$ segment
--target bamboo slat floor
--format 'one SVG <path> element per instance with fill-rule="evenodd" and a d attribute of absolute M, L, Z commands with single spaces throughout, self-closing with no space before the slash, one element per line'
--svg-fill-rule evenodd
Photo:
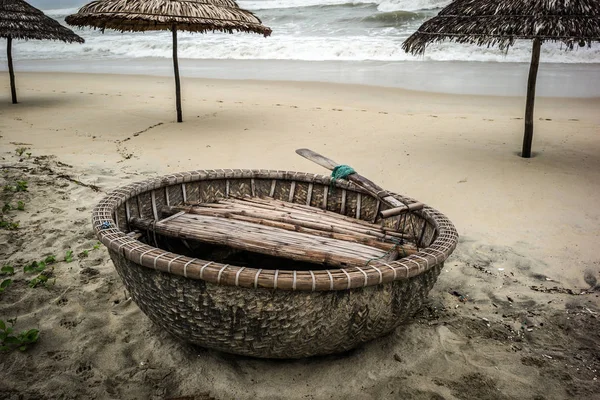
<path fill-rule="evenodd" d="M 236 249 L 294 260 L 345 268 L 350 267 L 363 267 L 374 259 L 396 259 L 400 253 L 404 256 L 416 253 L 417 249 L 412 245 L 400 241 L 403 235 L 397 231 L 390 234 L 389 229 L 385 230 L 380 226 L 316 208 L 256 197 L 228 198 L 215 203 L 173 207 L 166 206 L 161 209 L 162 214 L 171 216 L 158 221 L 149 219 L 133 218 L 129 222 L 138 229 L 152 230 L 159 235 L 186 240 L 194 240 L 210 244 L 227 246 Z"/>

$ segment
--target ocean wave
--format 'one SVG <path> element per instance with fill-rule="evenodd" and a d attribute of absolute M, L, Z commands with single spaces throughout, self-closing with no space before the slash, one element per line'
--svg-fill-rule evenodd
<path fill-rule="evenodd" d="M 398 11 L 410 11 L 429 10 L 442 8 L 446 6 L 452 2 L 451 0 L 378 0 L 378 10 L 383 12 Z"/>
<path fill-rule="evenodd" d="M 187 34 L 182 32 L 178 42 L 179 57 L 183 59 L 231 59 L 333 61 L 404 61 L 408 60 L 506 62 L 516 62 L 529 63 L 531 55 L 531 41 L 519 41 L 506 53 L 498 49 L 450 43 L 428 46 L 424 56 L 416 57 L 405 53 L 401 48 L 402 38 L 381 36 L 377 37 L 354 36 L 334 37 L 304 37 L 286 36 L 274 38 L 265 38 L 239 34 L 229 35 L 225 34 L 203 35 Z M 99 35 L 84 31 L 86 43 L 82 45 L 57 42 L 17 41 L 14 46 L 14 55 L 16 59 L 47 59 L 59 57 L 67 59 L 125 59 L 151 57 L 170 58 L 172 54 L 171 40 L 169 32 L 160 32 L 141 34 L 125 34 Z M 564 46 L 556 43 L 545 43 L 542 47 L 541 62 L 566 63 L 598 63 L 600 59 L 600 45 L 594 45 L 590 48 L 578 48 L 572 51 L 565 51 Z M 2 56 L 6 53 L 0 50 Z"/>
<path fill-rule="evenodd" d="M 348 7 L 364 5 L 375 5 L 380 12 L 401 11 L 411 11 L 428 10 L 441 8 L 449 4 L 451 0 L 247 0 L 249 1 L 241 0 L 238 3 L 240 7 L 252 10 L 287 9 L 294 8 L 317 7 L 326 7 L 333 6 Z"/>
<path fill-rule="evenodd" d="M 383 12 L 374 14 L 362 19 L 363 21 L 372 22 L 378 23 L 384 26 L 396 26 L 403 23 L 407 21 L 411 21 L 421 17 L 420 15 L 414 12 L 406 11 L 393 11 L 389 12 Z"/>
<path fill-rule="evenodd" d="M 248 0 L 250 1 L 240 0 L 237 4 L 241 7 L 250 10 L 287 9 L 292 8 L 317 7 L 324 6 L 350 6 L 364 4 L 378 4 L 377 0 Z"/>

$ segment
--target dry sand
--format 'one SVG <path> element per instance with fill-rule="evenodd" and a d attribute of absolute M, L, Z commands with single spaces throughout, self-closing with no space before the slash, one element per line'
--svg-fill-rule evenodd
<path fill-rule="evenodd" d="M 426 94 L 392 89 L 334 84 L 183 79 L 184 124 L 175 124 L 171 78 L 103 75 L 21 74 L 17 76 L 21 104 L 10 105 L 6 81 L 0 99 L 0 159 L 2 187 L 23 179 L 29 184 L 26 192 L 1 192 L 3 202 L 23 200 L 26 211 L 10 210 L 2 218 L 20 222 L 18 231 L 0 230 L 0 263 L 16 267 L 13 283 L 0 298 L 0 319 L 18 317 L 15 329 L 40 328 L 40 341 L 24 353 L 16 351 L 0 354 L 0 398 L 195 399 L 337 399 L 531 399 L 600 398 L 600 301 L 594 288 L 600 275 L 600 129 L 600 99 L 537 99 L 533 159 L 523 160 L 516 155 L 521 147 L 524 98 Z M 454 222 L 462 238 L 458 248 L 448 261 L 425 307 L 411 323 L 348 354 L 292 361 L 256 360 L 190 347 L 158 329 L 129 299 L 104 248 L 96 249 L 90 222 L 91 209 L 111 188 L 168 172 L 208 168 L 266 168 L 327 173 L 293 153 L 305 146 L 352 166 L 386 188 L 414 197 L 444 212 Z M 32 289 L 21 266 L 50 254 L 59 256 L 53 271 L 54 285 Z M 69 248 L 75 253 L 72 263 L 61 261 Z M 15 151 L 22 146 L 28 148 L 20 158 Z"/>

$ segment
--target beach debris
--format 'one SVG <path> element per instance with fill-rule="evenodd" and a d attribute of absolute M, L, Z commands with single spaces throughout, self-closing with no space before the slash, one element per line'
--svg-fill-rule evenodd
<path fill-rule="evenodd" d="M 555 293 L 573 295 L 583 295 L 590 294 L 591 290 L 590 292 L 585 290 L 576 291 L 568 288 L 564 288 L 555 286 L 551 288 L 547 288 L 533 285 L 534 286 L 530 286 L 530 289 L 538 292 L 549 293 Z"/>
<path fill-rule="evenodd" d="M 394 360 L 398 362 L 402 362 L 402 360 L 400 356 L 398 355 L 400 354 L 395 353 L 393 357 L 394 357 Z"/>
<path fill-rule="evenodd" d="M 514 301 L 511 297 L 507 295 L 508 296 L 506 296 L 508 301 L 511 303 L 515 302 Z"/>
<path fill-rule="evenodd" d="M 142 133 L 144 133 L 150 130 L 151 129 L 164 124 L 162 123 L 164 122 L 159 122 L 146 128 L 140 131 L 134 133 L 133 136 L 136 137 L 140 135 Z"/>
<path fill-rule="evenodd" d="M 491 275 L 493 275 L 493 272 L 490 271 L 483 266 L 479 265 L 472 265 L 472 267 L 484 273 Z M 471 266 L 470 263 L 466 263 L 466 265 Z"/>
<path fill-rule="evenodd" d="M 469 302 L 468 295 L 464 295 L 459 292 L 455 290 L 452 290 L 448 292 L 456 297 L 457 297 L 460 302 Z"/>

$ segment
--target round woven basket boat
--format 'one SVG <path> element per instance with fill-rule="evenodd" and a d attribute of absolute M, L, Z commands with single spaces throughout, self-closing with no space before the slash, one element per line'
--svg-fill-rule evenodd
<path fill-rule="evenodd" d="M 295 172 L 266 170 L 201 170 L 170 175 L 133 184 L 115 190 L 100 202 L 93 211 L 93 227 L 98 238 L 108 249 L 117 270 L 134 301 L 152 321 L 183 341 L 226 352 L 265 358 L 296 358 L 342 352 L 390 332 L 419 309 L 438 276 L 445 261 L 457 244 L 458 235 L 452 223 L 442 214 L 427 206 L 406 216 L 406 222 L 417 238 L 420 251 L 397 261 L 374 260 L 363 267 L 304 270 L 287 269 L 284 261 L 277 269 L 243 267 L 198 259 L 167 251 L 136 240 L 129 223 L 133 217 L 159 220 L 160 207 L 193 203 L 211 203 L 230 196 L 246 196 L 269 197 L 287 202 L 317 207 L 363 221 L 375 222 L 379 213 L 389 207 L 350 181 L 336 180 L 333 188 L 330 176 Z M 412 199 L 387 192 L 405 204 L 415 203 Z M 387 225 L 393 230 L 393 221 Z"/>

